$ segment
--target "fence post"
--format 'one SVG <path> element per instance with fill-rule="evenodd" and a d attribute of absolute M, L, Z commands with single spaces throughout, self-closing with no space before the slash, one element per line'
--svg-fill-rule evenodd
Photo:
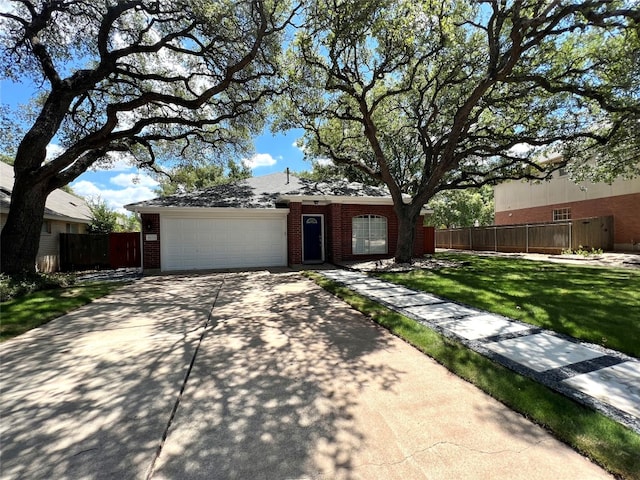
<path fill-rule="evenodd" d="M 569 244 L 567 248 L 570 250 L 572 250 L 572 231 L 573 221 L 570 221 L 568 225 L 569 230 L 568 235 Z"/>
<path fill-rule="evenodd" d="M 469 231 L 469 243 L 470 245 L 469 250 L 471 251 L 473 250 L 472 233 L 472 229 L 470 226 Z"/>
<path fill-rule="evenodd" d="M 526 224 L 525 233 L 526 243 L 526 247 L 525 249 L 526 253 L 529 253 L 529 226 L 530 225 Z"/>

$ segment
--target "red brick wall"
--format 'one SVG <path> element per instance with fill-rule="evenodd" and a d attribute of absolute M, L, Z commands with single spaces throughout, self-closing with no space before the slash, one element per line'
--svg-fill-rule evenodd
<path fill-rule="evenodd" d="M 340 241 L 343 235 L 342 212 L 342 204 L 331 204 L 329 207 L 330 212 L 329 219 L 329 224 L 330 228 L 327 230 L 332 233 L 327 235 L 328 237 L 328 245 L 327 250 L 329 253 L 328 261 L 338 263 L 343 260 L 343 246 Z"/>
<path fill-rule="evenodd" d="M 160 218 L 159 214 L 141 214 L 143 263 L 143 270 L 154 269 L 160 269 Z M 157 235 L 157 240 L 153 241 L 146 241 L 146 234 L 153 234 Z"/>
<path fill-rule="evenodd" d="M 386 258 L 392 257 L 395 253 L 398 233 L 398 224 L 396 215 L 391 205 L 380 206 L 344 204 L 331 204 L 327 206 L 303 205 L 299 203 L 291 202 L 289 206 L 290 210 L 287 221 L 288 229 L 288 258 L 289 264 L 302 264 L 302 214 L 323 214 L 325 227 L 325 260 L 329 262 L 340 262 L 344 260 L 364 260 Z M 352 250 L 352 217 L 366 214 L 379 215 L 387 218 L 388 238 L 388 253 L 377 255 L 353 255 Z M 417 223 L 416 236 L 414 246 L 414 256 L 422 256 L 424 252 L 424 239 L 423 218 L 421 215 Z"/>
<path fill-rule="evenodd" d="M 398 222 L 392 205 L 380 205 L 330 204 L 327 224 L 331 227 L 326 229 L 327 243 L 328 243 L 326 251 L 331 254 L 326 260 L 334 262 L 354 260 L 362 260 L 386 258 L 392 257 L 395 253 L 398 235 Z M 352 250 L 352 221 L 353 217 L 366 214 L 387 217 L 388 250 L 387 254 L 369 255 L 353 255 Z M 424 249 L 424 233 L 422 227 L 423 218 L 421 216 L 418 221 L 419 227 L 416 232 L 414 247 L 414 255 L 422 257 Z"/>
<path fill-rule="evenodd" d="M 302 230 L 301 219 L 302 207 L 301 203 L 291 202 L 289 206 L 290 211 L 287 217 L 287 241 L 288 263 L 291 265 L 302 264 Z"/>
<path fill-rule="evenodd" d="M 495 219 L 495 225 L 521 224 L 553 221 L 553 210 L 560 208 L 571 208 L 571 218 L 574 219 L 603 216 L 614 216 L 614 243 L 620 247 L 627 245 L 640 244 L 640 193 L 632 194 L 566 203 L 508 211 L 496 212 Z"/>

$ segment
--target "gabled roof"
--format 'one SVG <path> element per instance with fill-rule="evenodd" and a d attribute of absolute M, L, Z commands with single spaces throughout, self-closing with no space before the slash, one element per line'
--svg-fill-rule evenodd
<path fill-rule="evenodd" d="M 56 188 L 47 198 L 45 209 L 44 218 L 50 220 L 60 220 L 73 221 L 79 223 L 90 223 L 91 219 L 91 212 L 85 200 Z M 14 174 L 13 167 L 3 162 L 0 162 L 0 212 L 7 213 L 10 209 L 11 194 L 14 182 Z"/>
<path fill-rule="evenodd" d="M 230 184 L 216 186 L 193 192 L 156 198 L 131 204 L 125 206 L 128 210 L 135 211 L 165 207 L 172 208 L 202 208 L 211 207 L 234 208 L 276 208 L 276 203 L 294 200 L 320 200 L 329 201 L 348 198 L 353 199 L 355 204 L 359 201 L 390 203 L 391 199 L 389 193 L 385 188 L 369 186 L 359 183 L 343 180 L 328 182 L 318 182 L 299 178 L 293 175 L 285 173 L 274 173 L 268 175 L 250 178 Z"/>

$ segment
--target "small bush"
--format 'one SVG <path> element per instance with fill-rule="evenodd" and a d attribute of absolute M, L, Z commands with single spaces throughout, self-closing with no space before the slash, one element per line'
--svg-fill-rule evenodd
<path fill-rule="evenodd" d="M 28 294 L 36 291 L 63 288 L 73 285 L 77 279 L 73 274 L 55 273 L 37 273 L 35 274 L 28 274 L 12 275 L 0 274 L 0 301 L 2 302 Z"/>
<path fill-rule="evenodd" d="M 594 256 L 603 254 L 603 250 L 599 249 L 591 248 L 589 251 L 588 247 L 584 247 L 581 245 L 579 245 L 577 250 L 565 249 L 561 250 L 561 254 L 566 255 L 581 255 L 585 257 Z"/>

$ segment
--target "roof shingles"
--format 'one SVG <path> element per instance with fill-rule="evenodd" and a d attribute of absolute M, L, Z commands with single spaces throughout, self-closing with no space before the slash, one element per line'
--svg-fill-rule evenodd
<path fill-rule="evenodd" d="M 77 197 L 57 188 L 47 196 L 44 218 L 61 218 L 73 220 L 82 223 L 89 223 L 92 217 L 90 209 L 84 199 Z M 14 182 L 14 174 L 13 167 L 3 162 L 0 162 L 0 210 L 4 212 L 9 211 L 12 191 Z"/>
<path fill-rule="evenodd" d="M 351 183 L 344 180 L 332 182 L 316 182 L 283 173 L 276 173 L 259 177 L 255 177 L 229 184 L 216 186 L 193 192 L 172 195 L 126 205 L 125 207 L 131 210 L 147 207 L 204 207 L 263 208 L 275 208 L 277 200 L 283 196 L 368 197 L 389 198 L 388 191 L 384 188 L 369 186 L 358 183 Z"/>

